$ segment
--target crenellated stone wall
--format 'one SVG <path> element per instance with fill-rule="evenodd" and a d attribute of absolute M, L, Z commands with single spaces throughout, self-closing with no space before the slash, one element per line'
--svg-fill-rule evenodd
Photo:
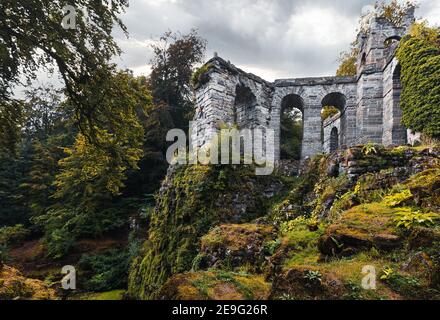
<path fill-rule="evenodd" d="M 246 72 L 217 56 L 207 62 L 208 71 L 196 88 L 196 112 L 194 120 L 192 137 L 194 147 L 201 147 L 210 142 L 213 134 L 223 127 L 253 128 L 272 129 L 275 133 L 275 157 L 279 161 L 281 134 L 280 120 L 283 109 L 288 106 L 299 109 L 303 114 L 303 122 L 304 128 L 301 157 L 305 159 L 319 153 L 333 151 L 335 143 L 339 149 L 369 142 L 387 145 L 401 145 L 407 143 L 407 131 L 401 124 L 402 113 L 399 106 L 401 89 L 400 78 L 400 68 L 395 53 L 399 41 L 407 32 L 414 19 L 414 12 L 411 8 L 407 13 L 402 25 L 397 27 L 386 20 L 372 15 L 368 20 L 368 30 L 359 33 L 358 38 L 359 54 L 357 64 L 357 75 L 353 77 L 323 77 L 284 79 L 268 82 L 255 75 Z M 341 111 L 339 115 L 322 123 L 321 112 L 324 106 L 335 106 Z"/>

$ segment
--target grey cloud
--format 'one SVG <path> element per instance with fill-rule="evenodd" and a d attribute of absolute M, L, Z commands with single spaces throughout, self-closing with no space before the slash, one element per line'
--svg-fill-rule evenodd
<path fill-rule="evenodd" d="M 208 57 L 216 51 L 223 57 L 243 68 L 257 68 L 262 72 L 261 76 L 295 77 L 334 74 L 337 67 L 337 58 L 340 52 L 347 49 L 354 38 L 358 19 L 364 6 L 373 4 L 375 0 L 196 0 L 132 0 L 127 13 L 123 18 L 130 33 L 130 39 L 121 41 L 121 46 L 125 52 L 124 63 L 128 66 L 138 67 L 149 62 L 152 54 L 146 42 L 168 30 L 187 32 L 192 28 L 197 28 L 202 36 L 208 40 Z M 424 10 L 432 10 L 440 6 L 437 0 L 422 0 Z"/>

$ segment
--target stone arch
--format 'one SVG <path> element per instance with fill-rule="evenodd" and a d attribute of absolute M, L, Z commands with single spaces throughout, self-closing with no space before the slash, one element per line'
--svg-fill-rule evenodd
<path fill-rule="evenodd" d="M 337 108 L 338 108 L 341 113 L 343 112 L 347 103 L 347 99 L 345 95 L 345 94 L 338 92 L 331 92 L 324 96 L 321 103 L 324 106 L 333 106 Z"/>
<path fill-rule="evenodd" d="M 281 100 L 280 111 L 280 124 L 279 122 L 280 130 L 279 134 L 280 148 L 280 160 L 301 160 L 302 148 L 304 133 L 304 102 L 300 95 L 294 94 L 288 94 Z"/>
<path fill-rule="evenodd" d="M 395 35 L 387 37 L 384 41 L 384 43 L 386 46 L 389 45 L 394 42 L 400 42 L 401 38 L 401 37 L 397 35 Z"/>
<path fill-rule="evenodd" d="M 240 127 L 251 127 L 255 119 L 255 108 L 257 104 L 257 98 L 249 87 L 241 85 L 237 85 L 235 91 L 235 98 L 233 110 L 233 123 Z"/>
<path fill-rule="evenodd" d="M 331 92 L 326 95 L 322 98 L 321 102 L 322 110 L 326 107 L 335 107 L 339 112 L 328 118 L 323 120 L 322 125 L 322 143 L 325 151 L 330 151 L 332 147 L 328 144 L 331 143 L 331 138 L 332 128 L 336 126 L 339 134 L 340 139 L 338 139 L 338 148 L 342 147 L 345 142 L 345 134 L 347 130 L 347 114 L 346 110 L 347 104 L 347 97 L 344 93 L 338 92 Z"/>
<path fill-rule="evenodd" d="M 334 152 L 338 150 L 339 148 L 339 133 L 337 128 L 335 127 L 333 127 L 331 131 L 330 138 L 330 152 Z"/>

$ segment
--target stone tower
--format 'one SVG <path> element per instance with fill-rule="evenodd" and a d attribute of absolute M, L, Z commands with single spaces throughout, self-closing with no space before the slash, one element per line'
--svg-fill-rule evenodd
<path fill-rule="evenodd" d="M 400 26 L 395 26 L 386 19 L 371 15 L 368 19 L 365 31 L 360 32 L 357 39 L 359 54 L 357 64 L 358 83 L 356 125 L 357 129 L 358 143 L 372 142 L 387 145 L 395 145 L 406 144 L 406 130 L 401 124 L 401 111 L 399 104 L 401 88 L 400 81 L 400 67 L 394 55 L 400 40 L 407 32 L 414 21 L 414 7 L 407 12 Z"/>

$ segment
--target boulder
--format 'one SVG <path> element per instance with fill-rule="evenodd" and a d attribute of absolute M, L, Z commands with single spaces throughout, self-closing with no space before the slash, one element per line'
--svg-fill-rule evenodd
<path fill-rule="evenodd" d="M 236 268 L 247 264 L 251 266 L 256 270 L 261 270 L 261 265 L 264 263 L 266 254 L 264 244 L 269 241 L 273 240 L 276 232 L 272 226 L 255 224 L 243 224 L 239 225 L 233 224 L 227 224 L 215 228 L 209 232 L 206 236 L 202 237 L 201 253 L 198 268 L 203 269 L 227 267 L 232 268 Z"/>
<path fill-rule="evenodd" d="M 432 247 L 436 242 L 440 242 L 440 232 L 436 231 L 432 229 L 420 227 L 416 227 L 412 232 L 410 236 L 408 241 L 410 250 L 417 250 L 421 248 L 425 248 Z"/>
<path fill-rule="evenodd" d="M 393 226 L 394 209 L 375 203 L 371 203 L 355 207 L 345 212 L 339 221 L 328 227 L 325 233 L 319 240 L 318 247 L 321 253 L 327 256 L 350 256 L 361 251 L 369 250 L 373 247 L 385 251 L 390 251 L 402 246 L 403 241 Z"/>
<path fill-rule="evenodd" d="M 260 276 L 237 274 L 235 273 L 210 271 L 208 272 L 193 272 L 174 275 L 160 288 L 158 295 L 159 299 L 164 300 L 266 300 L 270 292 L 270 285 Z"/>
<path fill-rule="evenodd" d="M 323 272 L 317 268 L 304 266 L 299 266 L 290 269 L 278 274 L 274 277 L 270 299 L 279 299 L 287 296 L 289 299 L 308 300 L 330 300 L 342 299 L 345 289 L 343 282 L 334 273 L 328 272 Z"/>
<path fill-rule="evenodd" d="M 3 266 L 0 271 L 0 300 L 53 300 L 57 298 L 54 290 L 50 288 L 42 281 L 24 277 L 17 269 L 4 265 Z"/>

